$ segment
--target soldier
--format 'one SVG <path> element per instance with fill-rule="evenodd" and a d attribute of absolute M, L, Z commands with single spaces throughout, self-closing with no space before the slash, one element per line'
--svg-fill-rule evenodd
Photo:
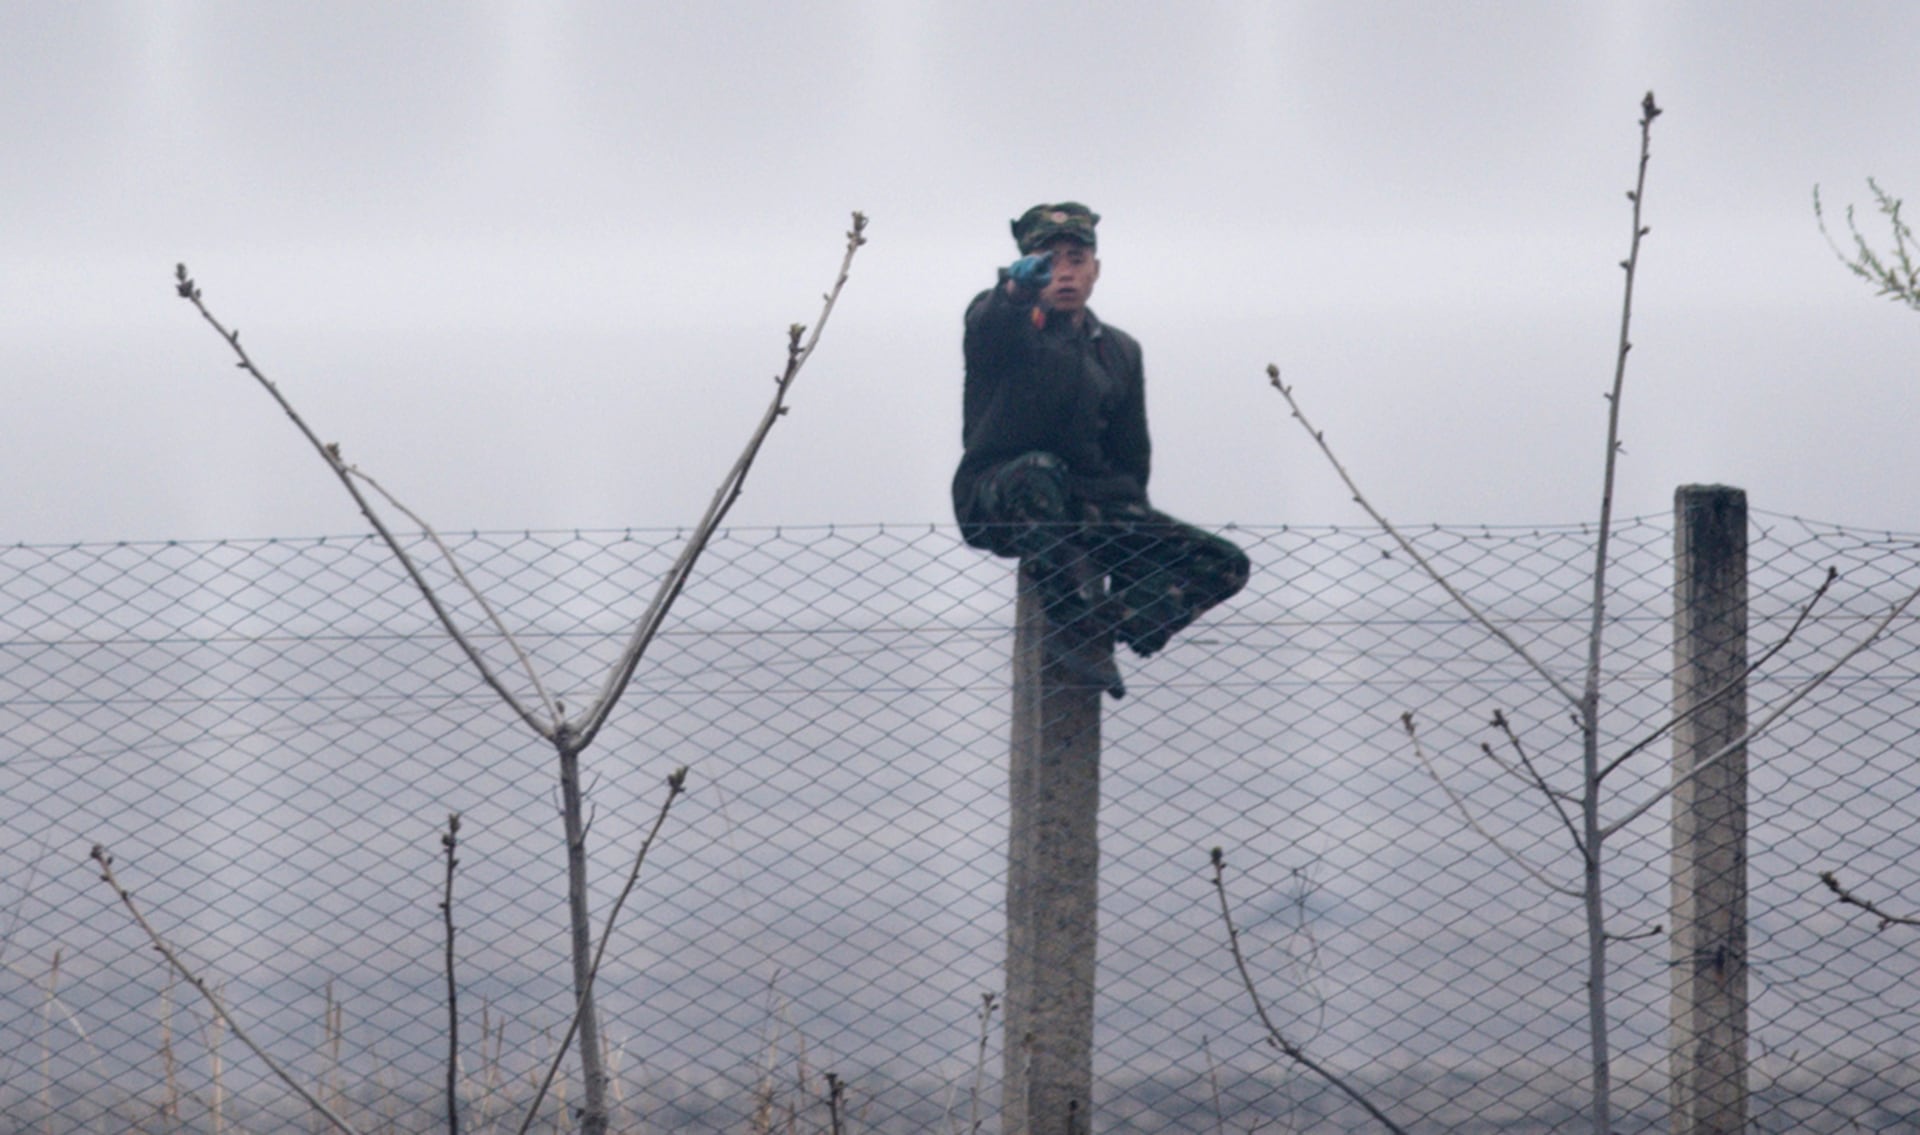
<path fill-rule="evenodd" d="M 1152 655 L 1199 615 L 1237 592 L 1247 580 L 1250 562 L 1237 545 L 1152 509 L 1146 493 L 1151 459 L 1140 348 L 1132 336 L 1098 319 L 1087 305 L 1100 274 L 1095 228 L 1100 218 L 1081 203 L 1038 204 L 1011 223 L 1020 258 L 999 271 L 997 285 L 974 298 L 965 315 L 964 453 L 951 486 L 956 516 L 967 544 L 1019 559 L 1034 582 L 1050 624 L 1048 650 L 1078 677 L 1120 698 L 1125 692 L 1116 667 L 1097 642 L 1108 633 L 1142 657 Z M 1095 603 L 1088 587 L 1102 575 L 1110 581 L 1107 597 Z"/>

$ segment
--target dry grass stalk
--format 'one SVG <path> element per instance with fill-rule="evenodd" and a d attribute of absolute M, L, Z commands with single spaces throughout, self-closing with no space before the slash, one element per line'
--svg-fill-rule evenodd
<path fill-rule="evenodd" d="M 1218 1070 L 1210 1051 L 1209 1038 L 1203 1036 L 1201 1046 L 1207 1069 L 1216 1124 L 1216 1135 L 1225 1135 L 1225 1117 L 1220 1088 Z"/>
<path fill-rule="evenodd" d="M 171 1132 L 178 1128 L 181 1116 L 177 1061 L 173 1045 L 173 1009 L 172 996 L 176 976 L 170 968 L 161 995 L 160 1021 L 161 1031 L 161 1055 L 163 1070 L 163 1092 L 159 1113 L 164 1129 Z"/>
<path fill-rule="evenodd" d="M 55 1112 L 52 1101 L 53 1080 L 51 1070 L 52 1045 L 51 1037 L 54 1027 L 54 1017 L 62 949 L 56 948 L 52 957 L 46 981 L 42 1013 L 41 1046 L 41 1102 L 45 1135 L 53 1135 L 53 1123 Z"/>
<path fill-rule="evenodd" d="M 389 1062 L 382 1055 L 380 1041 L 375 1041 L 373 1048 L 375 1063 L 373 1082 L 375 1093 L 380 1102 L 381 1135 L 399 1135 L 396 1111 L 398 1103 L 398 1094 L 395 1086 L 388 1081 Z"/>
<path fill-rule="evenodd" d="M 800 1101 L 806 1098 L 811 1074 L 804 1037 L 793 1023 L 790 1003 L 778 990 L 779 973 L 777 969 L 768 979 L 768 1013 L 761 1073 L 753 1092 L 754 1107 L 749 1119 L 749 1135 L 799 1135 Z M 781 1037 L 783 1032 L 792 1040 L 795 1064 L 794 1091 L 783 1095 L 780 1085 Z"/>
<path fill-rule="evenodd" d="M 319 1086 L 322 1097 L 333 1110 L 344 1113 L 345 1096 L 342 1074 L 342 1051 L 344 1028 L 344 1007 L 335 997 L 333 981 L 330 977 L 324 988 L 321 1054 L 322 1062 Z M 316 1135 L 321 1128 L 315 1125 Z"/>
<path fill-rule="evenodd" d="M 982 1006 L 979 1013 L 980 1029 L 977 1045 L 974 1073 L 969 1091 L 969 1135 L 977 1135 L 984 1120 L 980 1112 L 980 1100 L 986 1065 L 987 1052 L 991 1033 L 990 1023 L 997 1006 L 996 997 L 992 992 L 983 992 L 982 997 Z"/>
<path fill-rule="evenodd" d="M 224 1087 L 222 1049 L 226 1019 L 224 1014 L 216 1012 L 209 1020 L 206 1026 L 206 1046 L 208 1050 L 211 1079 L 210 1120 L 212 1135 L 224 1135 Z M 216 987 L 210 991 L 217 998 L 223 987 Z"/>
<path fill-rule="evenodd" d="M 613 1044 L 610 1037 L 603 1040 L 604 1051 L 603 1061 L 608 1071 L 610 1089 L 612 1096 L 609 1112 L 609 1125 L 617 1130 L 620 1113 L 626 1107 L 622 1068 L 627 1052 L 625 1043 Z"/>
<path fill-rule="evenodd" d="M 480 1026 L 479 1065 L 477 1074 L 469 1073 L 463 1077 L 462 1096 L 469 1102 L 471 1126 L 474 1130 L 488 1131 L 499 1117 L 494 1108 L 504 1079 L 504 1018 L 496 1023 L 493 1019 L 490 1002 L 483 1000 Z"/>

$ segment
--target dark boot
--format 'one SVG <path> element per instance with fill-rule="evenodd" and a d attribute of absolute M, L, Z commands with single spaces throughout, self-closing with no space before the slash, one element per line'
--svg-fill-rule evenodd
<path fill-rule="evenodd" d="M 1125 696 L 1125 687 L 1112 653 L 1111 624 L 1099 618 L 1096 608 L 1063 624 L 1049 623 L 1043 642 L 1045 658 L 1050 663 L 1056 664 L 1072 678 L 1072 684 L 1100 688 L 1116 700 Z"/>

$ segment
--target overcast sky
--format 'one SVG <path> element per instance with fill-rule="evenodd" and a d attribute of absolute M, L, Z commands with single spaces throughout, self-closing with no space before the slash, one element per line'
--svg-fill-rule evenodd
<path fill-rule="evenodd" d="M 366 527 L 324 467 L 170 286 L 180 259 L 317 430 L 443 528 L 672 526 L 694 518 L 765 403 L 789 322 L 813 320 L 853 208 L 871 215 L 870 245 L 734 519 L 746 524 L 949 520 L 946 484 L 959 449 L 960 311 L 1013 253 L 1006 221 L 1037 200 L 1082 199 L 1104 215 L 1098 312 L 1143 340 L 1156 445 L 1155 503 L 1200 522 L 1363 522 L 1262 374 L 1276 361 L 1379 506 L 1406 521 L 1561 523 L 1594 515 L 1642 93 L 1659 97 L 1626 410 L 1620 508 L 1662 514 L 1682 481 L 1740 484 L 1759 510 L 1919 531 L 1920 315 L 1878 299 L 1836 263 L 1814 224 L 1810 193 L 1867 204 L 1866 176 L 1920 200 L 1911 76 L 1920 4 L 1219 3 L 423 4 L 13 4 L 0 8 L 0 379 L 6 393 L 0 540 L 194 538 L 358 532 Z"/>

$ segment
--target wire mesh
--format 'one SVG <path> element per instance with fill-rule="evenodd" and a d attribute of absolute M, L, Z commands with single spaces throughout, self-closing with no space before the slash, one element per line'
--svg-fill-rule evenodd
<path fill-rule="evenodd" d="M 0 547 L 0 1125 L 19 1131 L 317 1131 L 313 1119 L 156 956 L 86 857 L 101 843 L 136 900 L 261 1045 L 364 1132 L 442 1129 L 447 1032 L 440 836 L 451 812 L 463 818 L 454 899 L 463 1128 L 512 1131 L 571 1009 L 555 755 L 483 685 L 375 538 Z M 1566 702 L 1375 532 L 1337 528 L 1236 527 L 1256 569 L 1248 588 L 1149 660 L 1123 659 L 1130 694 L 1105 713 L 1094 1125 L 1100 1131 L 1372 1130 L 1365 1115 L 1266 1045 L 1228 953 L 1207 857 L 1218 846 L 1249 967 L 1283 1031 L 1413 1131 L 1542 1131 L 1585 1114 L 1587 1039 L 1578 858 L 1557 815 L 1482 755 L 1498 708 L 1551 781 L 1575 788 L 1580 738 Z M 1002 981 L 1012 571 L 936 525 L 725 530 L 720 533 L 607 729 L 586 755 L 595 918 L 608 907 L 677 765 L 692 772 L 614 939 L 598 986 L 620 1130 L 811 1131 L 829 1127 L 825 1072 L 847 1083 L 847 1130 L 996 1132 L 1001 1036 L 982 1006 Z M 1817 876 L 1826 869 L 1894 913 L 1920 914 L 1919 628 L 1906 615 L 1750 750 L 1751 1123 L 1755 1131 L 1910 1131 L 1920 1110 L 1920 931 L 1837 904 Z M 471 533 L 453 548 L 566 707 L 586 706 L 684 536 L 673 531 Z M 1755 515 L 1749 588 L 1755 650 L 1782 637 L 1831 564 L 1841 581 L 1752 684 L 1753 717 L 1824 667 L 1920 580 L 1920 538 Z M 1610 1003 L 1618 1130 L 1666 1129 L 1668 811 L 1656 806 L 1607 845 Z M 1594 532 L 1568 527 L 1422 529 L 1414 542 L 1562 682 L 1578 684 L 1589 608 Z M 1617 753 L 1662 724 L 1670 699 L 1671 525 L 1662 517 L 1618 525 L 1606 627 L 1604 750 Z M 1604 809 L 1615 818 L 1668 782 L 1664 745 L 1623 764 Z M 471 603 L 453 605 L 493 666 L 529 701 L 532 683 Z M 566 1129 L 575 1086 L 543 1112 L 539 1130 Z M 1431 772 L 1410 747 L 1402 716 L 1412 713 Z"/>

